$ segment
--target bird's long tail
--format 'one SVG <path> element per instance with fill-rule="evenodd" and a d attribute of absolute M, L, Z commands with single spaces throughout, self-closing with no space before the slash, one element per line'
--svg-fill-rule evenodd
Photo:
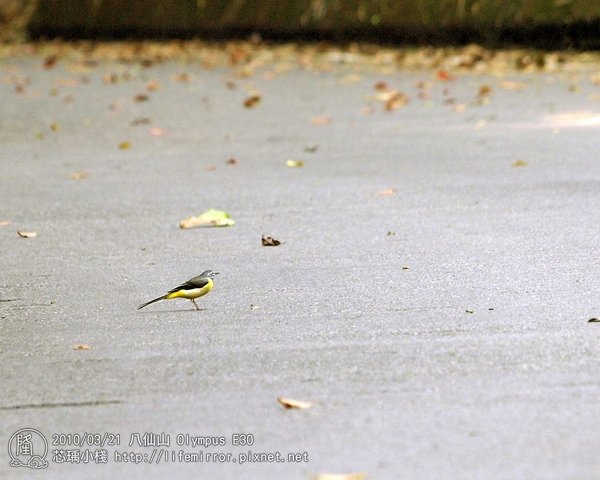
<path fill-rule="evenodd" d="M 156 298 L 145 303 L 144 303 L 138 307 L 138 311 L 139 310 L 153 303 L 166 299 L 168 295 L 163 295 L 163 296 Z"/>

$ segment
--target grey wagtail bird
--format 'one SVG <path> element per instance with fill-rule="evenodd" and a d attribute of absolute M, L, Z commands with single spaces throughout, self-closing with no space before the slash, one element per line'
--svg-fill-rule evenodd
<path fill-rule="evenodd" d="M 194 300 L 207 294 L 212 290 L 214 285 L 213 278 L 219 273 L 211 270 L 206 270 L 201 274 L 172 289 L 164 295 L 149 301 L 139 306 L 138 310 L 158 301 L 180 298 L 189 299 L 195 306 L 196 310 L 200 310 L 195 301 Z"/>

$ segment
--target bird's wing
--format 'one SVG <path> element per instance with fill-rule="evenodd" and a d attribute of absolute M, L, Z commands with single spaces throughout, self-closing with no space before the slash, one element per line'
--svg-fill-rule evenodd
<path fill-rule="evenodd" d="M 189 280 L 175 288 L 174 288 L 167 293 L 172 293 L 181 290 L 188 290 L 201 288 L 205 286 L 209 283 L 209 279 L 206 277 L 198 276 Z"/>

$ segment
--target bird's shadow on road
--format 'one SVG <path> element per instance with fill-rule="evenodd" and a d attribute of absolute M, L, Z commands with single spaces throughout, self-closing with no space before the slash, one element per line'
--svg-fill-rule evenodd
<path fill-rule="evenodd" d="M 136 313 L 143 314 L 159 314 L 176 313 L 180 313 L 193 312 L 200 313 L 208 309 L 202 309 L 198 310 L 194 309 L 173 309 L 171 310 L 157 310 L 139 311 Z"/>

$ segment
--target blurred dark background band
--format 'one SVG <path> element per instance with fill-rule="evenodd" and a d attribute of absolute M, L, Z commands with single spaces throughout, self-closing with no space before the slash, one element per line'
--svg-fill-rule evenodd
<path fill-rule="evenodd" d="M 301 39 L 342 41 L 359 40 L 409 44 L 451 43 L 460 44 L 475 42 L 491 46 L 524 45 L 545 48 L 600 48 L 600 0 L 292 0 L 0 0 L 0 24 L 4 39 L 55 37 L 77 38 L 130 37 L 190 37 L 223 38 L 242 37 L 257 33 L 266 39 L 285 40 Z"/>

